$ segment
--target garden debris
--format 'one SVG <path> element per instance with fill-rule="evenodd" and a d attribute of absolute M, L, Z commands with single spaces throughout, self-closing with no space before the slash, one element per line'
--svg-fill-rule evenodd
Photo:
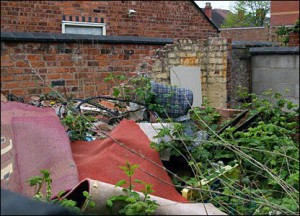
<path fill-rule="evenodd" d="M 231 127 L 237 125 L 244 117 L 245 119 L 246 114 L 250 111 L 248 110 L 249 109 L 245 110 L 239 114 L 231 121 L 226 125 L 220 129 L 217 133 L 217 134 L 221 134 L 224 131 L 229 127 Z"/>
<path fill-rule="evenodd" d="M 171 138 L 167 136 L 166 136 L 163 138 L 156 138 L 156 137 L 161 129 L 163 128 L 167 128 L 172 129 L 173 125 L 170 123 L 147 123 L 143 122 L 145 123 L 138 123 L 138 124 L 140 128 L 146 135 L 151 142 L 155 142 L 158 143 L 162 140 L 160 139 L 164 139 L 166 142 L 171 140 Z M 169 161 L 170 159 L 170 149 L 164 149 L 164 150 L 160 152 L 160 156 L 161 160 L 165 161 Z"/>
<path fill-rule="evenodd" d="M 41 105 L 40 98 L 41 97 L 35 96 L 31 96 L 29 100 L 28 104 L 35 106 L 37 106 L 37 107 Z"/>
<path fill-rule="evenodd" d="M 158 212 L 168 214 L 195 212 L 195 214 L 201 214 L 208 209 L 213 213 L 222 213 L 211 204 L 189 203 L 176 190 L 163 166 L 158 153 L 149 147 L 150 141 L 137 124 L 132 120 L 123 120 L 109 133 L 111 137 L 102 140 L 82 141 L 78 141 L 72 142 L 70 147 L 69 140 L 54 110 L 49 107 L 37 107 L 17 102 L 1 102 L 1 137 L 5 137 L 3 141 L 8 141 L 8 145 L 1 144 L 2 154 L 4 150 L 11 155 L 18 154 L 18 160 L 14 157 L 4 157 L 9 159 L 1 161 L 2 174 L 6 177 L 1 180 L 1 186 L 29 197 L 34 196 L 34 191 L 26 182 L 30 177 L 38 175 L 41 169 L 47 169 L 52 171 L 52 193 L 54 197 L 61 191 L 70 191 L 68 196 L 74 200 L 84 202 L 85 198 L 75 191 L 83 189 L 89 191 L 99 208 L 105 204 L 103 195 L 113 193 L 117 190 L 114 185 L 106 186 L 110 184 L 116 184 L 122 177 L 123 172 L 117 167 L 123 163 L 125 159 L 140 165 L 140 169 L 135 173 L 135 177 L 153 185 L 156 192 L 151 197 L 162 204 Z M 111 130 L 104 124 L 99 123 L 95 126 L 107 130 Z M 83 183 L 87 177 L 91 178 L 87 184 Z M 141 191 L 144 186 L 138 187 L 134 190 Z M 163 205 L 164 203 L 171 204 L 172 208 Z M 12 137 L 14 141 L 13 145 L 9 145 Z M 157 166 L 150 162 L 150 160 L 159 165 Z M 19 131 L 12 134 L 12 130 Z M 31 161 L 29 167 L 27 161 Z M 133 150 L 129 152 L 126 148 Z M 94 187 L 96 183 L 99 187 Z M 178 210 L 174 211 L 175 206 Z M 22 173 L 21 177 L 18 173 Z M 120 141 L 122 145 L 118 144 Z"/>
<path fill-rule="evenodd" d="M 261 113 L 259 112 L 256 113 L 248 118 L 248 119 L 236 128 L 233 133 L 238 132 L 236 131 L 241 131 L 245 130 L 253 123 L 255 123 L 255 120 L 259 117 Z"/>

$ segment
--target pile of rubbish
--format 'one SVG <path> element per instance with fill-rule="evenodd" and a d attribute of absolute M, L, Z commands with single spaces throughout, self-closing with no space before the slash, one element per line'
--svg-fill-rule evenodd
<path fill-rule="evenodd" d="M 113 186 L 123 178 L 122 171 L 118 169 L 126 160 L 139 165 L 140 169 L 135 173 L 135 177 L 153 185 L 155 191 L 150 195 L 151 199 L 156 200 L 160 206 L 156 213 L 160 215 L 165 214 L 198 214 L 202 215 L 207 213 L 219 215 L 223 213 L 211 204 L 189 203 L 175 188 L 163 165 L 159 153 L 150 148 L 151 133 L 146 129 L 138 124 L 149 123 L 149 111 L 145 106 L 131 102 L 114 100 L 109 97 L 90 98 L 85 100 L 73 99 L 69 101 L 62 101 L 58 98 L 43 98 L 34 96 L 26 103 L 20 98 L 14 96 L 5 98 L 1 94 L 1 122 L 3 142 L 3 152 L 12 156 L 5 160 L 0 164 L 5 178 L 1 180 L 2 189 L 8 189 L 32 198 L 34 191 L 25 181 L 32 176 L 38 175 L 41 169 L 48 169 L 53 173 L 52 184 L 53 195 L 57 195 L 60 190 L 66 191 L 65 197 L 76 201 L 80 207 L 84 205 L 85 198 L 80 195 L 84 191 L 88 191 L 96 205 L 95 209 L 86 209 L 87 212 L 94 213 L 100 212 L 110 214 L 104 202 L 113 194 L 122 194 L 122 190 Z M 92 115 L 97 119 L 93 123 L 94 127 L 108 132 L 109 136 L 104 139 L 98 139 L 98 134 L 85 134 L 92 139 L 69 142 L 63 127 L 59 121 L 65 119 L 68 115 L 68 111 L 72 110 L 84 116 Z M 135 187 L 140 193 L 144 188 Z M 19 154 L 18 159 L 13 155 Z M 58 153 L 63 150 L 62 154 Z"/>

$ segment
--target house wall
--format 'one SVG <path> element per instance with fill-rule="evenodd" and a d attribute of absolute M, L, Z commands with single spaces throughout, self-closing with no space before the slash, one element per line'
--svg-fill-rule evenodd
<path fill-rule="evenodd" d="M 1 90 L 4 95 L 10 93 L 27 98 L 33 95 L 38 95 L 52 91 L 46 84 L 50 84 L 52 81 L 65 80 L 65 86 L 59 86 L 54 88 L 62 93 L 66 92 L 68 96 L 83 98 L 88 97 L 109 94 L 113 84 L 103 82 L 104 78 L 110 73 L 129 75 L 133 73 L 146 73 L 150 75 L 152 79 L 165 84 L 170 84 L 170 68 L 177 66 L 184 66 L 188 67 L 195 66 L 200 67 L 202 76 L 199 85 L 201 84 L 203 97 L 207 98 L 211 106 L 227 108 L 227 82 L 228 58 L 230 50 L 230 43 L 226 39 L 214 38 L 196 40 L 186 39 L 180 39 L 173 44 L 159 45 L 120 44 L 82 43 L 48 43 L 28 42 L 24 43 L 8 42 L 2 42 L 1 59 Z M 32 70 L 36 70 L 39 76 L 31 72 Z"/>
<path fill-rule="evenodd" d="M 286 49 L 281 51 L 280 48 L 272 48 L 267 50 L 264 48 L 249 49 L 252 54 L 252 88 L 253 92 L 261 96 L 262 96 L 261 92 L 271 89 L 274 91 L 277 91 L 281 93 L 285 96 L 285 98 L 299 105 L 299 47 L 297 52 L 295 50 L 295 46 L 294 48 Z M 285 94 L 285 89 L 290 90 Z"/>
<path fill-rule="evenodd" d="M 220 37 L 230 38 L 234 41 L 269 41 L 269 28 L 267 27 L 245 27 L 241 28 L 223 28 L 219 29 L 220 31 Z"/>
<path fill-rule="evenodd" d="M 76 21 L 76 20 L 88 22 L 90 18 L 93 23 L 97 18 L 97 22 L 103 21 L 107 26 L 106 33 L 110 36 L 142 36 L 147 37 L 178 38 L 207 38 L 211 36 L 218 36 L 217 30 L 208 20 L 200 10 L 196 7 L 192 1 L 1 1 L 1 32 L 29 32 L 58 33 L 62 33 L 62 19 Z M 136 10 L 136 14 L 132 17 L 128 17 L 127 13 L 130 8 Z"/>
<path fill-rule="evenodd" d="M 65 87 L 54 87 L 62 93 L 66 91 L 68 96 L 73 96 L 81 98 L 109 94 L 112 84 L 102 81 L 110 72 L 114 73 L 127 75 L 135 70 L 135 66 L 141 62 L 156 49 L 162 46 L 160 45 L 119 44 L 81 43 L 59 43 L 25 42 L 1 42 L 1 92 L 5 95 L 9 93 L 28 98 L 33 95 L 38 95 L 52 91 L 46 84 L 51 84 L 51 82 L 61 80 L 65 81 Z M 35 69 L 43 80 L 42 80 L 35 74 L 31 72 Z"/>
<path fill-rule="evenodd" d="M 299 20 L 299 1 L 285 1 L 287 0 L 279 1 L 274 1 L 272 0 L 271 3 L 271 11 L 270 24 L 273 28 L 273 26 L 290 25 L 294 25 L 297 20 L 298 18 Z"/>
<path fill-rule="evenodd" d="M 146 58 L 144 63 L 143 63 L 137 67 L 136 71 L 141 72 L 148 73 L 152 79 L 161 83 L 170 84 L 170 71 L 172 67 L 180 66 L 191 67 L 200 67 L 201 71 L 201 81 L 200 79 L 202 90 L 202 100 L 206 98 L 211 106 L 226 108 L 228 104 L 227 103 L 228 76 L 230 75 L 229 64 L 228 66 L 231 42 L 224 38 L 210 38 L 206 40 L 204 39 L 193 40 L 189 39 L 180 39 L 173 44 L 169 44 L 157 50 L 153 55 Z"/>

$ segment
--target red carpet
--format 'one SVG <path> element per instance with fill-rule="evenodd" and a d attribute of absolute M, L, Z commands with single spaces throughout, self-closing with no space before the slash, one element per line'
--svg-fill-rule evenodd
<path fill-rule="evenodd" d="M 173 185 L 170 178 L 165 170 L 132 153 L 109 138 L 102 140 L 97 140 L 89 142 L 85 141 L 80 141 L 72 142 L 71 145 L 73 155 L 79 174 L 79 180 L 82 180 L 86 178 L 102 181 L 108 183 L 115 184 L 120 180 L 125 178 L 128 182 L 128 178 L 119 167 L 125 165 L 126 161 L 128 161 L 132 164 L 137 164 L 143 169 L 155 176 L 169 183 L 169 185 L 145 173 L 144 171 L 137 169 L 132 179 L 138 179 L 146 182 L 152 184 L 155 191 L 152 195 L 179 202 L 186 202 L 186 199 L 182 197 L 180 193 L 178 193 Z M 162 165 L 158 152 L 150 148 L 150 142 L 148 138 L 134 121 L 124 120 L 109 134 L 115 139 L 124 144 L 128 147 L 140 153 L 160 165 Z M 136 184 L 135 190 L 140 191 L 144 188 L 141 184 Z"/>

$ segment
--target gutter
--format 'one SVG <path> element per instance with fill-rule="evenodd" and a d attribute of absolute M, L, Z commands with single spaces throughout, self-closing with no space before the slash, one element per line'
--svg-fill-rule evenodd
<path fill-rule="evenodd" d="M 31 42 L 48 42 L 71 43 L 79 41 L 83 43 L 92 43 L 96 42 L 100 43 L 119 44 L 136 44 L 157 45 L 162 45 L 171 44 L 175 41 L 170 38 L 155 38 L 147 37 L 125 36 L 100 36 L 94 35 L 72 34 L 45 33 L 23 32 L 1 32 L 1 42 L 26 42 L 24 41 Z"/>

